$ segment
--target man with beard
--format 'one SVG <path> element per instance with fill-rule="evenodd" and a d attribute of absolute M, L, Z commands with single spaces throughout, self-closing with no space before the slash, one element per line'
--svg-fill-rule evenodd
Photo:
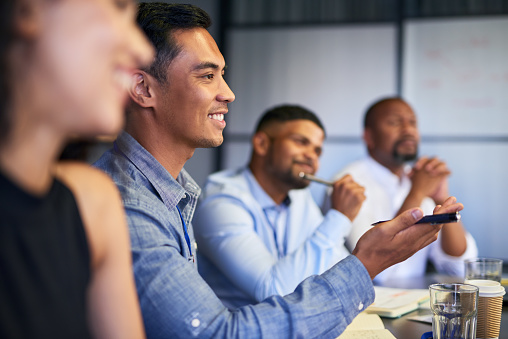
<path fill-rule="evenodd" d="M 252 154 L 248 166 L 216 173 L 210 176 L 203 191 L 202 201 L 197 210 L 194 220 L 195 234 L 199 250 L 199 271 L 227 307 L 234 308 L 259 302 L 271 295 L 284 295 L 292 292 L 299 283 L 309 276 L 322 273 L 349 254 L 344 245 L 344 238 L 351 230 L 351 222 L 358 212 L 365 197 L 364 190 L 347 175 L 334 183 L 331 198 L 332 207 L 324 218 L 307 188 L 310 182 L 299 177 L 300 172 L 313 174 L 317 171 L 325 134 L 324 128 L 317 116 L 303 107 L 283 105 L 269 110 L 260 119 L 252 139 Z"/>
<path fill-rule="evenodd" d="M 448 178 L 450 171 L 445 163 L 437 158 L 417 157 L 420 138 L 415 114 L 409 104 L 398 97 L 382 99 L 373 104 L 367 111 L 364 118 L 364 139 L 368 152 L 368 156 L 347 166 L 334 177 L 339 177 L 349 173 L 360 184 L 365 187 L 366 199 L 353 224 L 351 232 L 347 238 L 346 244 L 349 249 L 353 249 L 361 236 L 371 228 L 371 224 L 377 221 L 391 219 L 410 208 L 421 207 L 426 214 L 430 214 L 436 205 L 441 205 L 448 196 Z M 389 280 L 424 275 L 429 258 L 440 273 L 463 276 L 464 259 L 477 256 L 477 248 L 474 240 L 460 222 L 445 224 L 437 242 L 420 251 L 407 260 L 386 270 L 376 277 L 375 281 L 382 283 Z M 330 198 L 325 196 L 323 212 L 329 208 Z M 416 161 L 412 167 L 407 162 Z"/>

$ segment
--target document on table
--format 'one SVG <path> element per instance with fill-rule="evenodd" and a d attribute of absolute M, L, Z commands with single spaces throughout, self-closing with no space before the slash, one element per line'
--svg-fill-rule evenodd
<path fill-rule="evenodd" d="M 375 314 L 360 313 L 337 339 L 395 339 L 392 333 L 388 330 L 384 328 L 384 324 L 379 316 Z"/>
<path fill-rule="evenodd" d="M 375 302 L 366 309 L 367 313 L 372 313 L 377 314 L 383 317 L 394 318 L 399 317 L 402 315 L 415 310 L 426 304 L 429 304 L 429 293 L 427 289 L 404 289 L 381 287 L 375 286 Z"/>

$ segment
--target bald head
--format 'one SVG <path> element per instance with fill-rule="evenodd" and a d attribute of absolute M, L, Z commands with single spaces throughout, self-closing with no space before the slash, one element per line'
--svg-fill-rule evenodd
<path fill-rule="evenodd" d="M 412 109 L 410 105 L 400 97 L 388 97 L 390 98 L 385 98 L 378 101 L 371 105 L 367 110 L 364 117 L 364 128 L 372 127 L 376 124 L 376 120 L 378 116 L 389 111 L 389 109 L 395 105 L 405 106 L 412 111 Z"/>

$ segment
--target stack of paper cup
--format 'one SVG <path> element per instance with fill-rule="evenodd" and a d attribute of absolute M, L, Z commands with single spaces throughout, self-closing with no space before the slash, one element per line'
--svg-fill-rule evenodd
<path fill-rule="evenodd" d="M 502 311 L 503 295 L 506 293 L 504 288 L 499 282 L 488 280 L 466 280 L 465 283 L 479 287 L 477 326 L 476 338 L 483 339 L 499 338 Z"/>

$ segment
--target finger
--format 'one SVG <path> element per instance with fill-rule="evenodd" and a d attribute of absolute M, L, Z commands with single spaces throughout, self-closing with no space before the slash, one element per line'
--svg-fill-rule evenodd
<path fill-rule="evenodd" d="M 428 160 L 428 161 L 425 165 L 425 167 L 424 167 L 426 171 L 432 171 L 435 167 L 441 163 L 441 162 L 438 158 L 434 157 L 433 157 Z"/>
<path fill-rule="evenodd" d="M 436 241 L 438 237 L 439 232 L 441 228 L 435 232 L 435 233 L 430 235 L 429 237 L 425 239 L 423 243 L 421 244 L 420 245 L 419 249 L 421 249 Z"/>
<path fill-rule="evenodd" d="M 333 185 L 333 189 L 335 189 L 339 187 L 344 185 L 344 184 L 349 182 L 353 180 L 352 179 L 351 175 L 347 174 L 345 175 L 336 181 L 335 181 Z"/>
<path fill-rule="evenodd" d="M 413 166 L 414 169 L 417 170 L 421 169 L 427 162 L 428 160 L 428 158 L 424 156 L 424 157 L 419 158 Z"/>
<path fill-rule="evenodd" d="M 443 206 L 437 211 L 433 214 L 439 214 L 452 213 L 462 211 L 464 207 L 462 203 L 456 203 L 451 205 L 444 207 L 446 206 Z"/>
<path fill-rule="evenodd" d="M 395 234 L 415 224 L 419 220 L 423 217 L 423 211 L 419 208 L 414 208 L 405 211 L 395 218 L 389 221 L 383 223 L 378 226 L 383 227 L 389 228 L 392 233 Z"/>
<path fill-rule="evenodd" d="M 455 198 L 457 197 L 451 196 L 447 198 L 442 205 L 445 206 L 445 207 L 453 204 L 456 203 L 457 199 Z"/>
<path fill-rule="evenodd" d="M 442 162 L 438 164 L 435 165 L 433 169 L 429 171 L 431 174 L 436 176 L 439 175 L 448 175 L 452 172 L 446 167 L 448 166 L 444 163 Z"/>
<path fill-rule="evenodd" d="M 407 242 L 416 244 L 420 249 L 426 246 L 437 239 L 438 234 L 442 227 L 442 224 L 438 225 L 426 224 L 420 224 L 412 227 L 407 231 L 411 231 L 411 235 L 408 235 Z"/>

